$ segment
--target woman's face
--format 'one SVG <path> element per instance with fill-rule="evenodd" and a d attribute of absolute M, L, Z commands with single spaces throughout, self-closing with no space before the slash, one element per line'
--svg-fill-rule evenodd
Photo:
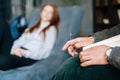
<path fill-rule="evenodd" d="M 48 6 L 45 6 L 40 15 L 41 17 L 41 21 L 50 21 L 52 19 L 53 15 L 53 11 L 54 11 L 52 7 L 50 5 L 46 5 Z"/>

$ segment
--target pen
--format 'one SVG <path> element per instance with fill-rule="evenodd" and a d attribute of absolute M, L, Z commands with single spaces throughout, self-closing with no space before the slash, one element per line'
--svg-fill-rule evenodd
<path fill-rule="evenodd" d="M 72 33 L 70 31 L 70 41 L 72 38 Z"/>

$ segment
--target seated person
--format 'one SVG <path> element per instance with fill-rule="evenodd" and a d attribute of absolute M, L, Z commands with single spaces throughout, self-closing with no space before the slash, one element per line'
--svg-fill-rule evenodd
<path fill-rule="evenodd" d="M 32 59 L 37 60 L 43 59 L 48 57 L 49 56 L 55 42 L 56 41 L 59 21 L 59 17 L 57 7 L 55 5 L 51 4 L 47 4 L 43 6 L 40 12 L 40 18 L 39 20 L 34 26 L 27 29 L 26 30 L 19 39 L 15 40 L 15 41 L 12 47 L 11 51 L 11 55 L 15 55 L 19 57 L 23 57 Z"/>
<path fill-rule="evenodd" d="M 78 54 L 77 49 L 87 46 L 94 43 L 95 42 L 101 41 L 101 40 L 109 38 L 116 35 L 120 34 L 120 25 L 118 25 L 114 27 L 113 28 L 104 30 L 100 32 L 93 34 L 93 36 L 89 37 L 82 37 L 74 39 L 69 41 L 64 45 L 63 50 L 69 49 L 68 50 L 69 54 L 75 57 L 70 58 L 61 65 L 60 69 L 57 71 L 52 80 L 116 80 L 120 79 L 120 47 L 112 47 L 105 45 L 95 46 L 90 48 L 83 51 Z"/>
<path fill-rule="evenodd" d="M 0 37 L 1 42 L 0 53 L 1 51 L 0 60 L 0 70 L 6 70 L 22 66 L 24 66 L 32 64 L 38 60 L 46 58 L 49 56 L 55 42 L 57 37 L 59 20 L 60 20 L 59 17 L 58 13 L 57 8 L 55 5 L 51 4 L 47 4 L 43 6 L 40 12 L 40 18 L 37 24 L 34 25 L 34 26 L 27 29 L 26 30 L 19 39 L 15 40 L 14 44 L 12 45 L 12 39 L 10 33 L 9 26 L 6 24 L 2 26 L 1 25 L 0 33 L 1 39 Z M 6 38 L 5 40 L 4 38 L 5 36 Z M 7 39 L 7 38 L 11 37 L 9 38 L 11 39 Z M 8 32 L 9 29 L 9 34 Z M 10 46 L 9 44 L 10 41 Z M 11 49 L 11 51 L 9 50 Z M 11 47 L 12 46 L 12 49 Z M 8 47 L 10 48 L 7 48 Z M 11 53 L 11 56 L 10 54 Z M 6 54 L 8 55 L 5 55 Z"/>

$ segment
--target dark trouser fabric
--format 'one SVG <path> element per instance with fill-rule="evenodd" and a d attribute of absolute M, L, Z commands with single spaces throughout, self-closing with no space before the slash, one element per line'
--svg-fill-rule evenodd
<path fill-rule="evenodd" d="M 63 53 L 61 50 L 62 49 L 59 49 L 54 51 L 53 49 L 53 54 L 51 54 L 48 58 L 41 60 L 40 60 L 37 62 L 29 66 L 27 66 L 19 68 L 9 70 L 5 71 L 1 71 L 0 69 L 0 80 L 51 80 L 54 74 L 59 67 L 63 62 L 64 61 L 69 57 L 70 57 L 67 52 L 67 51 Z M 58 51 L 59 51 L 59 53 L 55 53 Z"/>
<path fill-rule="evenodd" d="M 75 56 L 71 58 L 70 58 L 63 63 L 63 64 L 55 74 L 52 80 L 119 80 L 120 78 L 120 70 L 119 70 L 115 68 L 110 65 L 99 66 L 95 66 L 83 67 L 85 68 L 81 67 L 80 68 L 80 63 L 79 56 L 77 55 Z"/>
<path fill-rule="evenodd" d="M 10 52 L 9 55 L 0 55 L 0 70 L 7 70 L 19 67 L 30 65 L 36 62 L 36 61 L 31 59 L 25 58 L 21 57 L 23 58 L 20 58 L 16 56 L 10 55 Z"/>
<path fill-rule="evenodd" d="M 37 61 L 25 58 L 20 58 L 16 56 L 10 55 L 11 45 L 12 47 L 13 42 L 10 31 L 8 23 L 4 20 L 0 18 L 0 70 L 6 70 L 18 67 L 23 66 L 29 65 L 34 63 L 35 62 Z"/>

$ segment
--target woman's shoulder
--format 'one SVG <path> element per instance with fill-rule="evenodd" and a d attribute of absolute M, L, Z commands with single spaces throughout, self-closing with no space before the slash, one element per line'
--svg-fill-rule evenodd
<path fill-rule="evenodd" d="M 56 33 L 57 31 L 56 27 L 52 25 L 48 30 L 48 32 Z"/>
<path fill-rule="evenodd" d="M 56 30 L 56 28 L 53 24 L 49 29 L 54 30 Z"/>

